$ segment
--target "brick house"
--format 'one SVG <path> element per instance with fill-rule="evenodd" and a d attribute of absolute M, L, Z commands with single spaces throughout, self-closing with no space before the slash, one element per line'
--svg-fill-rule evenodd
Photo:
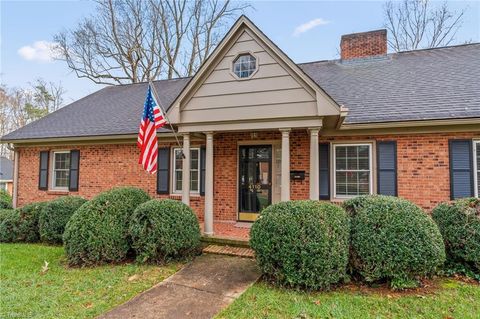
<path fill-rule="evenodd" d="M 243 15 L 192 78 L 155 81 L 154 86 L 173 126 L 181 138 L 181 149 L 177 144 L 171 130 L 165 127 L 158 131 L 159 145 L 159 168 L 156 175 L 147 175 L 137 163 L 138 153 L 136 142 L 140 115 L 148 83 L 106 87 L 2 138 L 3 142 L 11 143 L 15 150 L 14 201 L 17 206 L 36 201 L 48 200 L 71 193 L 89 198 L 112 187 L 129 185 L 142 188 L 155 198 L 174 198 L 189 204 L 205 224 L 205 233 L 210 234 L 217 230 L 213 226 L 254 220 L 262 208 L 272 203 L 292 199 L 313 199 L 340 201 L 361 194 L 387 194 L 406 198 L 428 210 L 440 202 L 467 196 L 478 196 L 480 173 L 480 43 L 424 50 L 387 54 L 387 35 L 385 30 L 346 35 L 341 38 L 341 60 L 296 64 Z"/>

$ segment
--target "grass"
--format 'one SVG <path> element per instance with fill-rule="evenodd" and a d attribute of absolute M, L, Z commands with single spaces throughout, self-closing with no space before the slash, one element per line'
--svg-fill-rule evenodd
<path fill-rule="evenodd" d="M 64 251 L 62 247 L 58 247 L 35 244 L 0 244 L 0 318 L 89 318 L 94 317 L 126 301 L 176 272 L 182 265 L 178 263 L 162 266 L 127 264 L 102 266 L 90 268 L 68 268 L 65 264 Z M 45 261 L 49 263 L 47 272 L 42 273 L 42 267 Z"/>
<path fill-rule="evenodd" d="M 310 293 L 274 288 L 267 284 L 262 282 L 255 284 L 229 307 L 219 314 L 216 318 L 353 318 L 454 318 L 460 318 L 464 319 L 480 317 L 480 285 L 464 283 L 456 280 L 443 278 L 435 281 L 436 289 L 431 289 L 427 292 L 411 293 L 396 293 L 387 291 L 377 292 L 373 289 L 366 290 L 341 288 L 335 291 L 328 292 Z"/>

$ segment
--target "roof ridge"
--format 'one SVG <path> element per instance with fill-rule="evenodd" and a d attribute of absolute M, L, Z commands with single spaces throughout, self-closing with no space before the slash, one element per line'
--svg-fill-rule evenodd
<path fill-rule="evenodd" d="M 462 47 L 478 45 L 480 45 L 480 42 L 475 42 L 473 43 L 467 43 L 454 45 L 438 47 L 431 48 L 427 48 L 411 50 L 410 50 L 388 53 L 387 56 L 393 56 L 401 54 L 413 53 L 425 51 L 431 51 L 438 50 L 455 48 Z M 298 65 L 312 64 L 319 63 L 327 63 L 331 62 L 332 63 L 337 62 L 342 60 L 340 59 L 324 59 L 322 60 L 317 60 L 304 62 L 296 63 Z"/>

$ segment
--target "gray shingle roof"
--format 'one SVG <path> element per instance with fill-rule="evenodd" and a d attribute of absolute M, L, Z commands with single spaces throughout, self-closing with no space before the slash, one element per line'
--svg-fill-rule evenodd
<path fill-rule="evenodd" d="M 339 61 L 329 61 L 299 64 L 302 69 L 339 104 L 343 104 L 350 109 L 344 123 L 363 123 L 439 119 L 480 117 L 480 44 L 457 46 L 390 54 L 385 58 L 343 63 Z"/>
<path fill-rule="evenodd" d="M 352 62 L 324 61 L 299 64 L 300 68 L 340 104 L 350 108 L 345 123 L 362 123 L 480 117 L 480 44 L 474 44 L 390 54 L 385 58 L 360 60 Z M 134 84 L 106 87 L 22 128 L 4 136 L 3 140 L 12 140 L 57 137 L 90 136 L 126 134 L 137 134 L 147 83 Z M 191 78 L 180 79 L 155 81 L 154 84 L 160 96 L 162 105 L 167 109 Z"/>
<path fill-rule="evenodd" d="M 13 161 L 5 157 L 0 157 L 0 180 L 13 180 Z"/>
<path fill-rule="evenodd" d="M 38 138 L 113 135 L 134 134 L 138 133 L 139 124 L 143 109 L 143 103 L 147 89 L 148 83 L 139 83 L 126 85 L 109 86 L 70 104 L 42 118 L 6 135 L 1 139 L 10 140 Z M 154 81 L 155 87 L 160 96 L 160 104 L 166 108 L 171 104 L 189 80 L 189 77 L 171 80 Z"/>

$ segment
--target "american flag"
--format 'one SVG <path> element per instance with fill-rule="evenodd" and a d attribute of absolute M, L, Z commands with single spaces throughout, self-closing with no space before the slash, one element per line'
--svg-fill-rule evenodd
<path fill-rule="evenodd" d="M 140 150 L 139 164 L 141 164 L 146 171 L 152 174 L 156 173 L 157 169 L 157 161 L 158 145 L 157 141 L 156 130 L 162 127 L 166 124 L 166 119 L 160 107 L 153 94 L 151 85 L 149 83 L 146 99 L 144 105 L 144 110 L 140 125 L 137 143 Z"/>

